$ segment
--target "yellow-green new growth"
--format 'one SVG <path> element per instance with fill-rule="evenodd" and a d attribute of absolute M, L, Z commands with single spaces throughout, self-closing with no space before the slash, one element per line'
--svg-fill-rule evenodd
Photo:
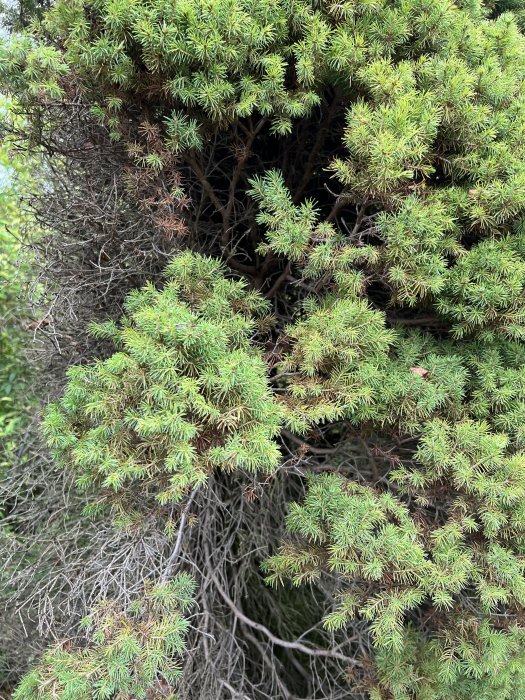
<path fill-rule="evenodd" d="M 150 285 L 129 295 L 126 304 L 127 314 L 119 325 L 110 322 L 93 326 L 92 331 L 100 337 L 110 339 L 118 350 L 107 359 L 69 369 L 70 380 L 61 400 L 49 407 L 44 423 L 45 436 L 57 457 L 73 470 L 79 487 L 98 490 L 97 505 L 109 503 L 120 518 L 129 519 L 136 498 L 153 497 L 162 504 L 180 500 L 189 490 L 204 484 L 209 474 L 216 469 L 271 472 L 277 465 L 280 453 L 273 438 L 280 430 L 281 412 L 268 387 L 266 369 L 259 350 L 249 341 L 258 323 L 263 321 L 269 305 L 258 295 L 247 290 L 244 282 L 225 279 L 219 262 L 189 253 L 176 256 L 167 268 L 167 281 L 161 291 Z"/>
<path fill-rule="evenodd" d="M 168 583 L 145 583 L 143 593 L 125 608 L 110 600 L 100 601 L 82 622 L 87 634 L 87 644 L 77 648 L 62 644 L 48 649 L 39 664 L 22 679 L 13 696 L 14 700 L 108 700 L 113 697 L 122 700 L 175 697 L 173 693 L 180 671 L 180 656 L 185 650 L 185 636 L 190 624 L 183 614 L 192 605 L 194 582 L 188 574 L 180 574 Z"/>

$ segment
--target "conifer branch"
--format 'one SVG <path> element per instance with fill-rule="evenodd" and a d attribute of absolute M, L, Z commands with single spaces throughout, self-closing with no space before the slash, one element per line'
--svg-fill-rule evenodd
<path fill-rule="evenodd" d="M 283 640 L 277 637 L 262 624 L 252 620 L 239 610 L 235 604 L 229 597 L 222 587 L 213 572 L 211 578 L 221 596 L 235 616 L 238 619 L 244 624 L 262 633 L 274 644 L 290 650 L 295 650 L 311 656 L 337 659 L 349 665 L 355 665 L 355 660 L 340 653 L 334 650 L 327 650 L 308 647 L 299 642 L 289 641 Z"/>
<path fill-rule="evenodd" d="M 337 90 L 328 108 L 324 112 L 322 119 L 316 130 L 316 135 L 314 143 L 309 153 L 308 159 L 304 168 L 302 177 L 293 195 L 293 203 L 297 204 L 301 199 L 305 190 L 309 184 L 326 137 L 329 132 L 331 123 L 336 114 L 341 102 L 341 98 Z"/>
<path fill-rule="evenodd" d="M 193 501 L 199 489 L 194 489 L 188 498 L 182 509 L 179 526 L 177 533 L 177 537 L 172 551 L 165 564 L 163 573 L 160 579 L 162 582 L 166 582 L 171 578 L 177 564 L 181 549 L 185 532 L 185 528 L 187 521 L 190 508 Z"/>

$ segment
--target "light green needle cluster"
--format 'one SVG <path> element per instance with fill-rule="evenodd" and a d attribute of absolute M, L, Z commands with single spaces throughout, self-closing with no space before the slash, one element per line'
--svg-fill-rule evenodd
<path fill-rule="evenodd" d="M 264 300 L 246 289 L 245 283 L 225 279 L 219 262 L 189 253 L 176 256 L 168 266 L 166 285 L 159 291 L 152 284 L 129 295 L 126 304 L 127 314 L 119 325 L 109 322 L 93 326 L 93 333 L 112 342 L 118 350 L 107 359 L 69 369 L 69 381 L 61 401 L 50 406 L 43 425 L 48 441 L 57 457 L 73 469 L 79 487 L 98 491 L 95 507 L 109 503 L 122 522 L 131 519 L 135 499 L 156 498 L 161 504 L 178 501 L 191 490 L 205 483 L 208 475 L 216 469 L 272 472 L 279 462 L 279 450 L 273 438 L 279 430 L 281 412 L 269 390 L 265 367 L 260 352 L 249 341 L 268 308 Z"/>
<path fill-rule="evenodd" d="M 58 2 L 45 18 L 42 31 L 52 34 L 64 47 L 63 55 L 50 47 L 32 46 L 24 37 L 12 43 L 3 58 L 4 65 L 17 66 L 30 92 L 42 91 L 52 97 L 62 95 L 61 75 L 71 69 L 81 74 L 85 91 L 94 102 L 92 112 L 111 128 L 114 138 L 120 138 L 119 111 L 126 101 L 125 93 L 144 90 L 164 96 L 180 107 L 166 116 L 169 132 L 168 144 L 176 151 L 203 145 L 198 125 L 210 121 L 224 126 L 256 112 L 271 117 L 273 132 L 283 135 L 291 131 L 292 121 L 305 116 L 319 103 L 319 96 L 313 88 L 315 54 L 320 53 L 328 27 L 306 2 L 281 3 L 270 0 L 254 3 L 249 0 L 187 0 L 171 4 L 160 1 L 148 4 L 135 0 L 111 0 L 93 3 L 76 0 L 72 2 Z M 287 62 L 293 54 L 300 63 L 300 84 L 290 89 L 287 79 Z M 187 119 L 187 111 L 199 113 L 199 120 Z"/>
<path fill-rule="evenodd" d="M 65 644 L 50 648 L 44 655 L 37 667 L 24 677 L 13 696 L 15 700 L 107 700 L 112 697 L 127 700 L 135 698 L 177 698 L 171 692 L 167 694 L 165 689 L 174 687 L 180 674 L 180 656 L 185 650 L 185 636 L 190 624 L 184 615 L 193 602 L 194 582 L 187 574 L 179 574 L 168 583 L 145 583 L 143 593 L 124 609 L 110 599 L 101 601 L 82 622 L 88 640 L 83 646 L 75 647 Z"/>
<path fill-rule="evenodd" d="M 430 531 L 398 498 L 333 474 L 312 476 L 304 503 L 291 505 L 287 527 L 298 539 L 286 545 L 265 563 L 269 583 L 275 584 L 289 577 L 295 585 L 316 580 L 325 571 L 337 573 L 344 584 L 334 610 L 325 617 L 324 625 L 335 631 L 357 618 L 367 621 L 378 656 L 378 684 L 370 698 L 466 698 L 465 689 L 476 690 L 481 698 L 497 690 L 497 698 L 511 700 L 518 688 L 524 688 L 523 646 L 525 630 L 516 623 L 493 628 L 488 619 L 502 608 L 522 608 L 525 598 L 524 455 L 505 456 L 505 436 L 489 433 L 486 426 L 466 421 L 454 427 L 431 422 L 426 429 L 417 455 L 421 469 L 398 468 L 390 475 L 393 482 L 412 495 L 421 515 L 432 510 L 435 490 L 442 491 L 449 515 L 440 526 Z M 422 607 L 440 622 L 443 632 L 432 640 L 414 632 L 413 623 Z M 462 611 L 457 602 L 460 595 L 467 596 L 475 613 Z M 501 666 L 502 677 L 495 680 L 492 672 Z M 414 635 L 420 648 L 414 652 Z"/>

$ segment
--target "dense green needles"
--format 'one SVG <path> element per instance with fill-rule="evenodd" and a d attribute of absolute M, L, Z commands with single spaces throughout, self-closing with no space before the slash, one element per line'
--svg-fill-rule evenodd
<path fill-rule="evenodd" d="M 212 469 L 271 472 L 279 462 L 279 450 L 273 439 L 279 430 L 280 411 L 270 392 L 261 355 L 248 342 L 268 304 L 246 289 L 244 283 L 225 280 L 218 262 L 188 253 L 175 258 L 166 269 L 168 280 L 161 292 L 150 286 L 128 296 L 126 303 L 127 314 L 119 327 L 111 322 L 92 326 L 92 334 L 112 340 L 118 350 L 105 361 L 69 369 L 70 381 L 61 402 L 50 407 L 43 425 L 49 444 L 60 458 L 75 469 L 77 484 L 84 488 L 96 486 L 101 490 L 95 507 L 109 501 L 121 520 L 132 521 L 133 512 L 150 493 L 161 503 L 178 500 L 190 490 L 204 483 Z"/>
<path fill-rule="evenodd" d="M 86 149 L 98 140 L 121 162 L 128 194 L 170 241 L 179 235 L 162 282 L 151 282 L 125 297 L 123 314 L 113 306 L 90 327 L 104 358 L 70 367 L 65 391 L 46 411 L 43 431 L 55 457 L 87 493 L 91 513 L 131 530 L 144 514 L 171 512 L 188 547 L 182 563 L 201 577 L 203 626 L 230 617 L 232 670 L 213 698 L 338 697 L 390 700 L 518 700 L 525 695 L 525 45 L 522 2 L 426 0 L 59 0 L 27 29 L 1 43 L 1 89 L 16 95 L 29 123 L 26 141 L 67 157 L 67 108 L 82 104 L 92 131 Z M 169 694 L 186 627 L 175 599 L 192 588 L 186 576 L 147 590 L 130 612 L 105 603 L 95 609 L 90 643 L 77 651 L 54 648 L 20 684 L 15 700 L 123 700 Z M 190 520 L 195 532 L 207 520 L 204 512 L 242 482 L 252 502 L 267 493 L 280 495 L 255 516 L 236 499 L 213 533 L 215 545 L 201 551 L 206 535 L 187 535 L 188 509 L 197 493 L 201 510 Z M 219 652 L 197 618 L 195 639 L 209 668 Z M 281 632 L 288 614 L 315 632 Z M 250 530 L 259 538 L 241 566 Z M 197 685 L 192 699 L 212 700 Z M 262 602 L 275 595 L 276 615 Z M 219 597 L 209 606 L 209 589 Z"/>

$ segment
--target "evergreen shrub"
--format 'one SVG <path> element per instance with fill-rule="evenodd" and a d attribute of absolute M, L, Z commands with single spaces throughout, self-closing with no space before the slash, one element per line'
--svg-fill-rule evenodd
<path fill-rule="evenodd" d="M 203 564 L 195 537 L 185 555 L 219 596 L 222 614 L 233 615 L 232 634 L 241 659 L 215 697 L 365 697 L 374 700 L 515 700 L 525 696 L 525 47 L 522 3 L 434 0 L 59 0 L 27 30 L 2 43 L 0 71 L 3 89 L 17 94 L 34 130 L 27 137 L 55 149 L 53 108 L 81 102 L 127 168 L 130 182 L 142 182 L 140 206 L 156 206 L 146 189 L 164 183 L 166 201 L 178 203 L 164 229 L 180 233 L 163 285 L 150 284 L 126 297 L 124 318 L 93 325 L 94 336 L 115 346 L 114 355 L 72 368 L 64 395 L 49 409 L 43 425 L 52 451 L 94 497 L 94 510 L 109 504 L 118 523 L 128 525 L 143 511 L 168 503 L 178 509 L 182 529 L 192 495 L 227 485 L 248 471 L 263 491 L 276 473 L 288 484 L 286 515 L 278 498 L 261 556 L 267 583 L 275 585 L 281 620 L 298 615 L 292 586 L 310 586 L 315 633 L 272 633 L 273 617 L 259 606 L 253 621 L 239 596 L 257 596 L 262 577 L 255 558 L 238 573 L 237 521 L 245 539 L 251 527 L 244 510 L 231 508 L 218 551 L 228 552 L 218 581 L 210 553 Z M 96 698 L 129 697 L 129 683 L 98 686 L 82 669 L 96 657 L 54 652 L 19 687 L 17 700 L 85 697 L 69 692 L 65 674 Z M 137 670 L 141 686 L 160 682 L 160 664 Z M 193 684 L 193 697 L 212 697 Z"/>

